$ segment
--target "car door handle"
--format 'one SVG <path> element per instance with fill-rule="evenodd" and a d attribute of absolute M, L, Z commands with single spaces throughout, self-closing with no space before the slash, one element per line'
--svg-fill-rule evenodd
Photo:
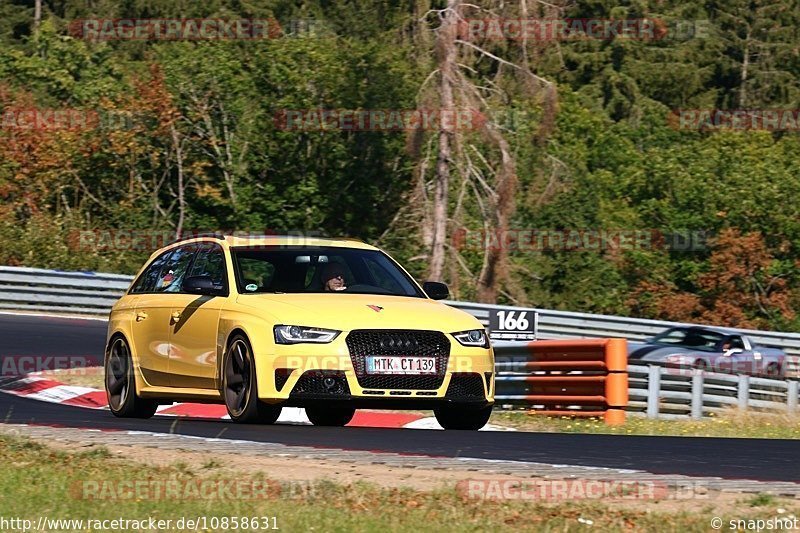
<path fill-rule="evenodd" d="M 139 322 L 143 321 L 144 320 L 148 317 L 148 314 L 147 313 L 143 311 L 140 311 L 136 313 L 136 321 Z"/>
<path fill-rule="evenodd" d="M 177 322 L 180 320 L 181 316 L 181 312 L 177 311 L 171 313 L 171 319 L 173 323 Z"/>

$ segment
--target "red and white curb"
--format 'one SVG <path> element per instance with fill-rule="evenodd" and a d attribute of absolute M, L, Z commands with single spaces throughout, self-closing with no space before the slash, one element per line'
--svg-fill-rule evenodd
<path fill-rule="evenodd" d="M 28 399 L 92 409 L 108 409 L 106 391 L 85 387 L 66 385 L 54 380 L 34 375 L 20 378 L 10 378 L 4 382 L 0 382 L 0 392 L 11 394 Z M 424 417 L 418 414 L 363 410 L 357 410 L 355 416 L 348 426 L 382 428 L 435 429 L 442 429 L 434 417 Z M 171 405 L 163 405 L 158 408 L 156 415 L 211 419 L 229 419 L 225 405 L 188 403 L 175 403 Z M 284 407 L 277 423 L 306 425 L 311 424 L 303 408 Z M 497 431 L 511 429 L 489 424 L 481 430 Z"/>

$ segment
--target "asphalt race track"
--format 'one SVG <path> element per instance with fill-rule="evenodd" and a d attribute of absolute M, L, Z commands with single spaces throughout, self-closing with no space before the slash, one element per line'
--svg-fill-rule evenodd
<path fill-rule="evenodd" d="M 97 320 L 88 320 L 16 314 L 0 314 L 0 356 L 90 356 L 102 360 L 107 326 L 107 321 Z"/>
<path fill-rule="evenodd" d="M 0 422 L 21 423 L 102 429 L 136 430 L 319 447 L 458 457 L 636 469 L 654 473 L 792 482 L 800 481 L 799 441 L 777 440 L 558 434 L 514 432 L 472 432 L 349 427 L 336 428 L 290 425 L 240 425 L 220 420 L 157 418 L 149 420 L 119 420 L 106 411 L 65 406 L 20 398 L 0 392 Z M 106 324 L 102 321 L 11 315 L 0 315 L 0 356 L 90 356 L 97 358 L 102 355 Z"/>

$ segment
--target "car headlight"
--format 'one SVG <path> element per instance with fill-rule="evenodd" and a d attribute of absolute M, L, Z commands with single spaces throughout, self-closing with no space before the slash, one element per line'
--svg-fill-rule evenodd
<path fill-rule="evenodd" d="M 476 330 L 471 330 L 453 333 L 452 334 L 460 344 L 465 346 L 489 348 L 488 337 L 484 329 L 474 329 Z"/>
<path fill-rule="evenodd" d="M 275 343 L 280 344 L 313 343 L 328 343 L 332 341 L 339 335 L 340 331 L 311 327 L 292 325 L 275 325 L 274 330 Z"/>

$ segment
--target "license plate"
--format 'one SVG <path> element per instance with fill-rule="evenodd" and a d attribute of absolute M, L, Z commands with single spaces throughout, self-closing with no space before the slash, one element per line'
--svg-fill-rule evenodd
<path fill-rule="evenodd" d="M 370 374 L 436 374 L 436 357 L 414 357 L 392 356 L 370 356 L 366 358 L 366 371 Z"/>

